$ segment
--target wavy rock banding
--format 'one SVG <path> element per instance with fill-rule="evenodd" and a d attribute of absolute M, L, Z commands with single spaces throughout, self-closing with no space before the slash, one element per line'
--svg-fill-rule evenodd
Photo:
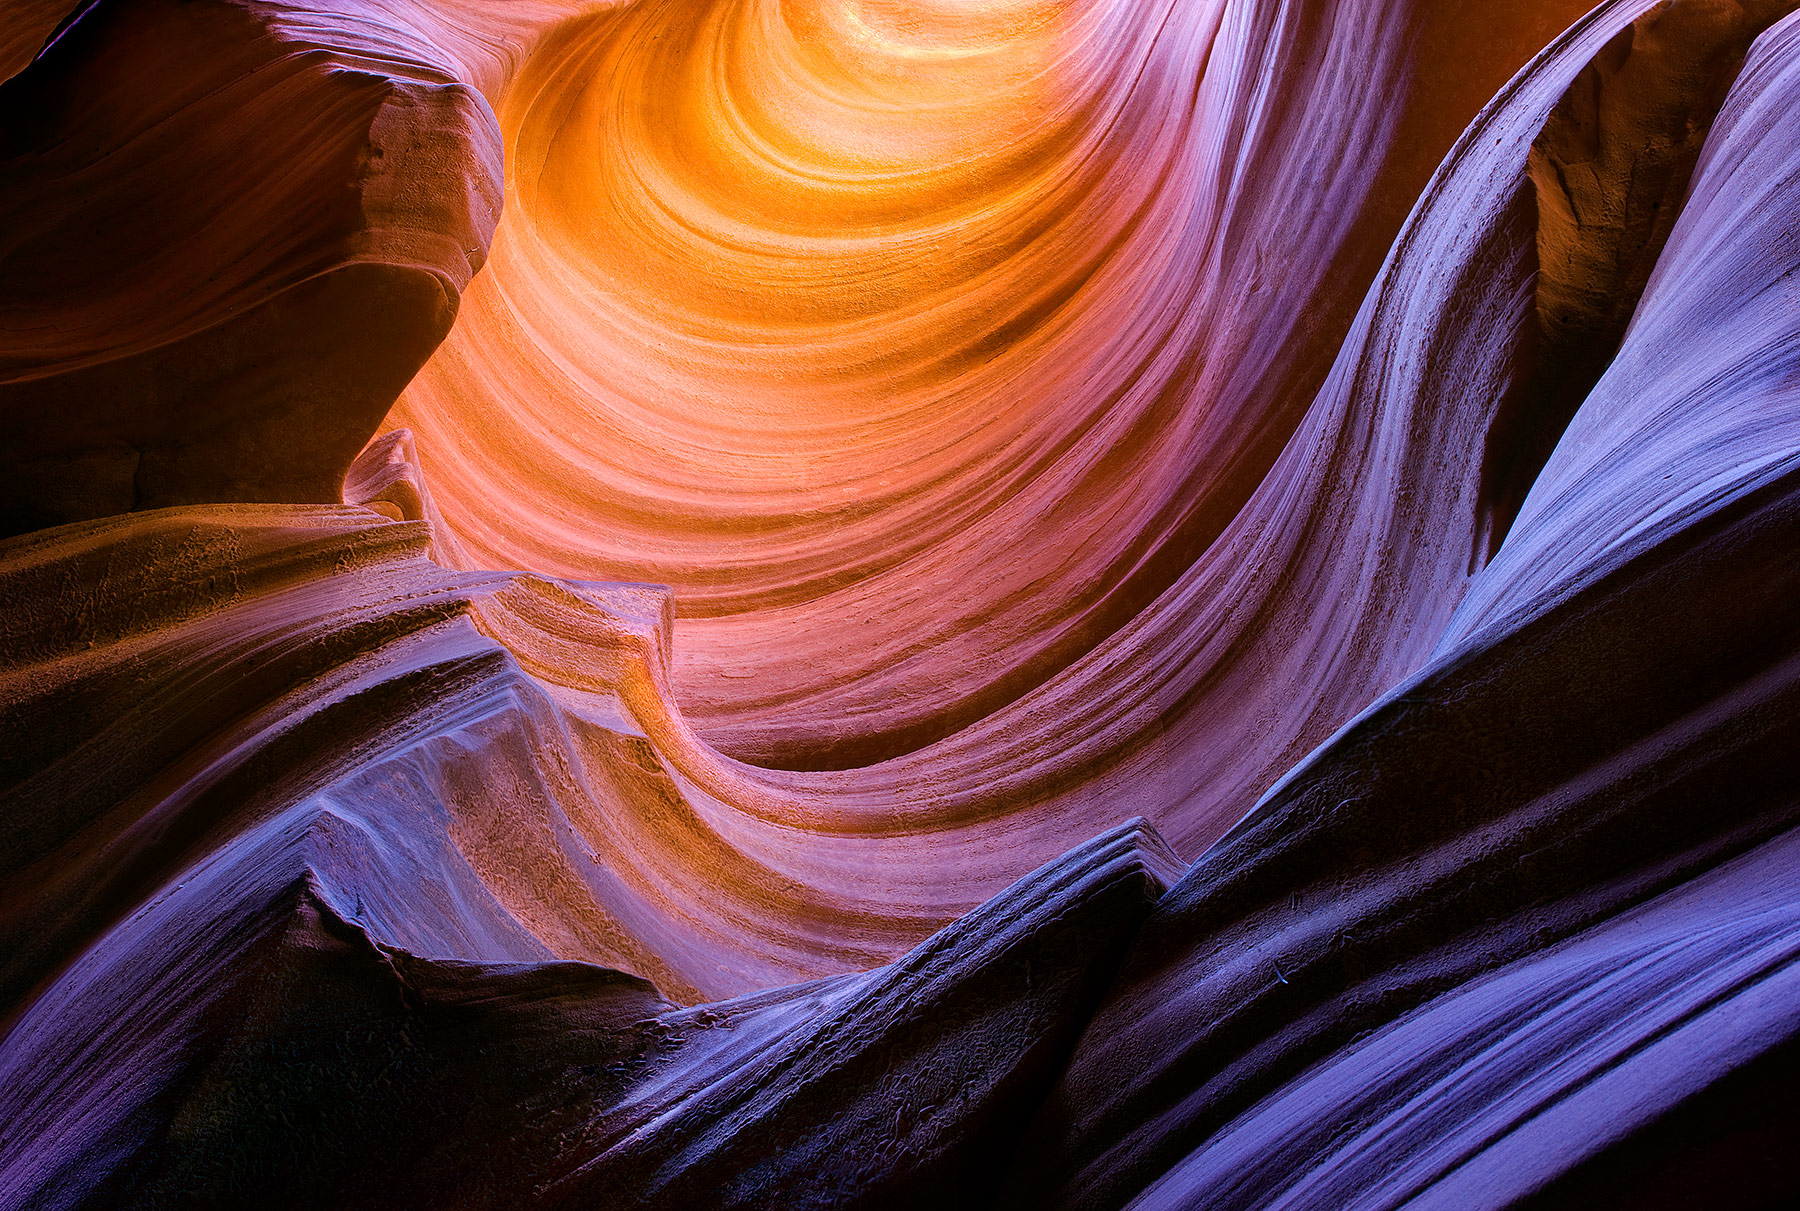
<path fill-rule="evenodd" d="M 18 7 L 0 53 L 0 757 L 0 1206 L 1278 1207 L 1776 1206 L 1794 1190 L 1796 776 L 1800 486 L 1800 18 L 1774 0 L 1559 3 L 946 3 L 106 0 Z"/>

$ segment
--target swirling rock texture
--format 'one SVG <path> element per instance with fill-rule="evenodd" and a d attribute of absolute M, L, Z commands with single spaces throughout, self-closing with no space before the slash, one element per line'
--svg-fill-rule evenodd
<path fill-rule="evenodd" d="M 1792 0 L 1465 0 L 624 0 L 25 0 L 0 25 L 0 1207 L 1741 1207 L 1789 1205 L 1800 1179 L 1800 413 L 1800 17 Z"/>

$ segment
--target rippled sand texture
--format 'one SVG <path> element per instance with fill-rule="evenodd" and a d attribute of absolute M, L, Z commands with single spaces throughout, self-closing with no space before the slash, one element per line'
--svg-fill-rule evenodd
<path fill-rule="evenodd" d="M 507 0 L 28 0 L 0 18 L 0 973 L 0 1207 L 1552 1207 L 1775 1206 L 1800 1182 L 1800 948 L 1800 292 L 1800 20 L 1794 0 L 1466 0 L 942 0 L 932 3 Z"/>

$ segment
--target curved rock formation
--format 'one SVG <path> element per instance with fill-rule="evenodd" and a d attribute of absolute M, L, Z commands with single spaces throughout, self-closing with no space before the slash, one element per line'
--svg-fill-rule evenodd
<path fill-rule="evenodd" d="M 303 11 L 215 2 L 88 3 L 0 93 L 0 417 L 10 434 L 0 461 L 0 533 L 143 508 L 222 501 L 337 501 L 346 469 L 406 383 L 450 328 L 460 292 L 482 263 L 500 207 L 498 137 L 490 110 L 450 59 L 421 36 L 341 19 L 319 32 Z"/>
<path fill-rule="evenodd" d="M 955 3 L 102 0 L 20 7 L 0 44 L 0 468 L 0 1206 L 1284 1207 L 1775 1206 L 1794 1191 L 1800 703 L 1800 236 L 1800 17 L 1778 0 L 1557 3 Z"/>
<path fill-rule="evenodd" d="M 1582 5 L 1479 5 L 1451 16 L 1440 5 L 1337 0 L 1302 8 L 1248 4 L 636 4 L 568 25 L 529 62 L 498 108 L 508 144 L 509 213 L 462 324 L 407 393 L 393 420 L 414 430 L 444 518 L 471 564 L 672 584 L 682 625 L 675 688 L 700 732 L 731 755 L 792 769 L 847 768 L 909 753 L 1005 709 L 1130 624 L 1177 630 L 1158 598 L 1193 599 L 1178 582 L 1238 514 L 1298 425 L 1395 228 L 1441 152 L 1491 91 Z M 1456 72 L 1435 70 L 1424 47 L 1455 56 Z"/>

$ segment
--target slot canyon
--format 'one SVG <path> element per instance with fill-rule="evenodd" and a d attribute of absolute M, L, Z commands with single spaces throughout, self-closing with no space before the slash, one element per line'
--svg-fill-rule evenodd
<path fill-rule="evenodd" d="M 1131 0 L 7 0 L 0 8 L 0 1208 L 1174 1209 L 1781 1208 L 1800 1200 L 1800 0 Z"/>

